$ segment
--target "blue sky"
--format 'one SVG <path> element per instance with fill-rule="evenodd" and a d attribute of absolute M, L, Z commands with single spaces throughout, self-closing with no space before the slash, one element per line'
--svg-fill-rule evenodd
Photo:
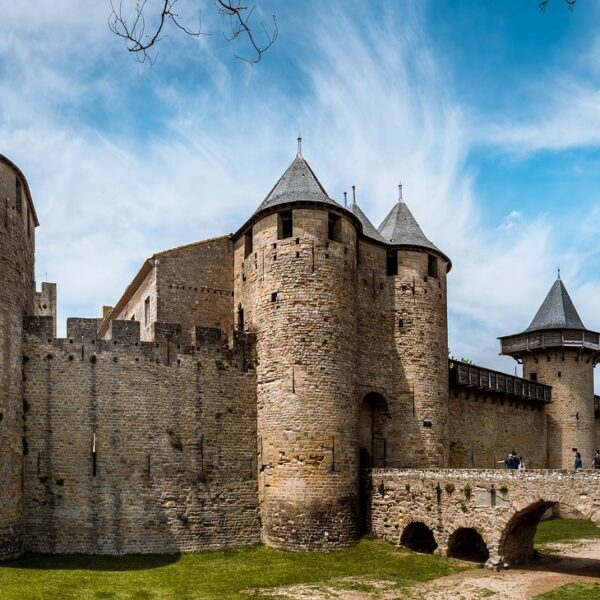
<path fill-rule="evenodd" d="M 515 363 L 499 356 L 496 337 L 526 328 L 552 283 L 558 266 L 586 326 L 600 331 L 600 168 L 600 3 L 580 0 L 571 14 L 562 0 L 552 0 L 545 14 L 538 10 L 536 0 L 484 0 L 396 2 L 258 2 L 256 22 L 277 14 L 280 38 L 255 67 L 234 58 L 250 52 L 243 40 L 228 44 L 211 2 L 179 0 L 179 12 L 192 23 L 199 5 L 206 36 L 191 39 L 172 31 L 161 43 L 155 66 L 137 64 L 106 27 L 109 2 L 0 0 L 0 150 L 21 166 L 29 180 L 42 226 L 38 230 L 37 278 L 58 282 L 62 332 L 66 316 L 97 316 L 102 304 L 114 304 L 146 256 L 166 248 L 234 231 L 258 205 L 293 158 L 297 133 L 304 135 L 304 154 L 331 196 L 338 199 L 354 184 L 362 208 L 377 226 L 394 203 L 398 181 L 404 183 L 404 197 L 427 235 L 454 260 L 449 280 L 450 348 L 457 355 L 512 372 Z"/>

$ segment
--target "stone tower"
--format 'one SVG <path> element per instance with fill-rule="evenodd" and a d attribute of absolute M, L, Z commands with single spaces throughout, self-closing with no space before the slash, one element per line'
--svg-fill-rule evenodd
<path fill-rule="evenodd" d="M 428 240 L 403 200 L 400 185 L 398 201 L 378 228 L 379 232 L 389 245 L 387 271 L 393 278 L 393 309 L 395 354 L 392 358 L 396 363 L 394 369 L 399 397 L 402 402 L 405 426 L 402 433 L 405 438 L 405 467 L 445 467 L 448 463 L 448 351 L 447 324 L 447 295 L 446 276 L 451 267 L 451 260 Z"/>
<path fill-rule="evenodd" d="M 358 525 L 358 464 L 356 384 L 357 336 L 355 289 L 357 230 L 360 226 L 354 215 L 330 198 L 301 154 L 299 149 L 298 155 L 251 218 L 234 236 L 234 292 L 238 328 L 250 329 L 257 334 L 258 469 L 263 541 L 270 546 L 300 550 L 327 550 L 347 545 L 356 538 Z"/>
<path fill-rule="evenodd" d="M 22 504 L 23 434 L 22 348 L 23 340 L 23 316 L 33 314 L 33 302 L 35 290 L 34 275 L 34 230 L 38 223 L 27 183 L 22 173 L 11 161 L 0 155 L 0 508 L 0 560 L 19 555 L 23 548 Z"/>
<path fill-rule="evenodd" d="M 548 468 L 573 468 L 576 451 L 580 451 L 585 468 L 590 467 L 594 454 L 594 410 L 593 369 L 600 356 L 600 335 L 585 328 L 559 275 L 528 328 L 521 333 L 500 338 L 502 354 L 509 355 L 523 363 L 523 377 L 552 386 L 552 401 L 546 408 L 547 422 Z"/>

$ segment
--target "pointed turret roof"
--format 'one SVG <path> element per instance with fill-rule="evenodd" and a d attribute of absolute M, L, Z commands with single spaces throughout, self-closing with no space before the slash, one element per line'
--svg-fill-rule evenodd
<path fill-rule="evenodd" d="M 258 208 L 255 214 L 264 210 L 275 206 L 292 202 L 317 202 L 339 206 L 335 201 L 331 199 L 302 155 L 299 152 L 293 161 Z"/>
<path fill-rule="evenodd" d="M 363 233 L 365 236 L 380 242 L 387 242 L 383 237 L 377 230 L 354 200 L 350 206 L 349 205 L 349 210 L 359 219 L 363 227 Z"/>
<path fill-rule="evenodd" d="M 569 329 L 584 330 L 586 329 L 582 322 L 572 301 L 562 281 L 559 277 L 554 283 L 531 323 L 525 331 L 533 331 L 549 329 Z"/>

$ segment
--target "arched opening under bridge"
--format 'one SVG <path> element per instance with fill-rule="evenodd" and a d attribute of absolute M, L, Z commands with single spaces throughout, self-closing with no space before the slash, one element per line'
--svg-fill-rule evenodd
<path fill-rule="evenodd" d="M 449 537 L 447 556 L 478 563 L 485 563 L 489 557 L 489 551 L 483 538 L 479 532 L 473 528 L 466 528 L 460 527 Z"/>
<path fill-rule="evenodd" d="M 438 545 L 435 540 L 432 530 L 422 522 L 415 522 L 409 524 L 404 530 L 401 537 L 400 544 L 416 552 L 431 554 L 434 552 Z"/>

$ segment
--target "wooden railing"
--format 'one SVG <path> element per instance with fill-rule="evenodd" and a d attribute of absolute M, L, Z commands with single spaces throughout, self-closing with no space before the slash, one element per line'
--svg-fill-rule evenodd
<path fill-rule="evenodd" d="M 506 395 L 518 399 L 546 403 L 551 402 L 551 386 L 467 363 L 450 359 L 449 364 L 451 385 L 472 388 L 488 392 Z"/>
<path fill-rule="evenodd" d="M 515 355 L 548 348 L 582 348 L 593 351 L 600 351 L 600 334 L 595 332 L 580 330 L 545 330 L 543 331 L 526 332 L 517 335 L 501 338 L 501 354 Z"/>

